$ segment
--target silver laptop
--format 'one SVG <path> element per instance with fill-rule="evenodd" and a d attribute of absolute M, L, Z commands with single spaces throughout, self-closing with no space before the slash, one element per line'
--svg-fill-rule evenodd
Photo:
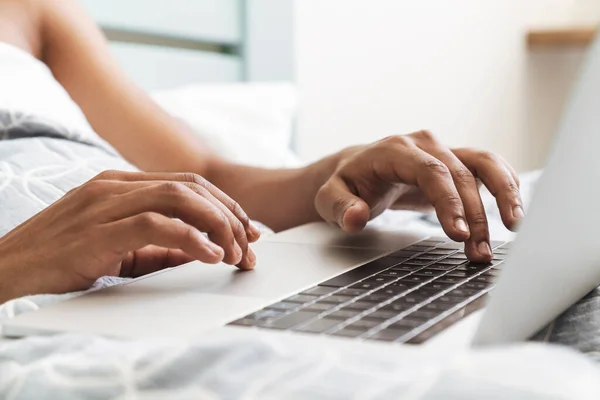
<path fill-rule="evenodd" d="M 495 257 L 492 263 L 483 265 L 469 263 L 460 245 L 443 238 L 423 238 L 409 232 L 399 233 L 371 229 L 354 236 L 348 236 L 324 224 L 310 224 L 266 239 L 255 245 L 259 265 L 254 272 L 238 272 L 224 265 L 210 266 L 196 262 L 73 299 L 16 318 L 3 324 L 3 334 L 9 336 L 72 331 L 123 337 L 194 337 L 208 330 L 231 334 L 294 335 L 317 338 L 332 345 L 343 343 L 415 344 L 436 345 L 457 349 L 471 344 L 488 345 L 526 340 L 571 305 L 600 284 L 600 242 L 595 232 L 600 228 L 600 213 L 597 208 L 600 191 L 600 41 L 596 41 L 559 131 L 556 145 L 518 238 L 513 244 L 494 241 Z"/>

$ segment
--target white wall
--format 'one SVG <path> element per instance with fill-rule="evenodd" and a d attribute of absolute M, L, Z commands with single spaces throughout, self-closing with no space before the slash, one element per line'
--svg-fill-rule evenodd
<path fill-rule="evenodd" d="M 420 129 L 431 129 L 448 144 L 454 146 L 477 146 L 498 151 L 522 171 L 542 164 L 549 136 L 581 58 L 582 51 L 538 52 L 532 55 L 526 48 L 523 35 L 528 27 L 535 26 L 597 21 L 600 14 L 600 2 L 595 0 L 300 0 L 296 2 L 297 49 L 296 70 L 301 96 L 297 148 L 304 157 L 312 159 L 351 144 L 367 142 L 392 134 L 406 133 Z"/>

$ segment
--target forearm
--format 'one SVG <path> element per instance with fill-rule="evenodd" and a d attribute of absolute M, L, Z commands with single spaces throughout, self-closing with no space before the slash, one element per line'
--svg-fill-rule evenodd
<path fill-rule="evenodd" d="M 276 231 L 280 231 L 307 223 L 321 220 L 314 203 L 316 193 L 331 175 L 336 167 L 338 160 L 338 155 L 332 155 L 306 167 L 294 169 L 271 170 L 237 165 L 221 161 L 213 161 L 208 166 L 205 177 L 239 203 L 252 219 L 260 221 Z"/>

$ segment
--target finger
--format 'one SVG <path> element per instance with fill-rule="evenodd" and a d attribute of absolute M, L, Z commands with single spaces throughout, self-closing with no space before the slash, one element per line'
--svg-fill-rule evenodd
<path fill-rule="evenodd" d="M 151 245 L 171 249 L 179 249 L 193 259 L 206 263 L 215 264 L 222 261 L 224 256 L 224 250 L 211 241 L 197 229 L 192 226 L 157 213 L 147 212 L 106 224 L 102 228 L 105 232 L 103 236 L 108 242 L 109 248 L 117 254 L 128 254 Z M 131 270 L 123 272 L 133 275 L 141 274 L 142 270 L 135 273 Z M 131 259 L 131 264 L 135 266 L 135 261 Z M 162 266 L 168 265 L 163 262 Z"/>
<path fill-rule="evenodd" d="M 453 178 L 447 166 L 441 161 L 429 154 L 419 149 L 418 153 L 414 156 L 412 169 L 415 175 L 417 185 L 434 207 L 439 220 L 446 234 L 452 239 L 456 241 L 462 242 L 468 239 L 471 233 L 467 224 L 463 202 L 454 183 Z M 397 173 L 404 173 L 401 170 Z"/>
<path fill-rule="evenodd" d="M 232 212 L 245 228 L 249 242 L 256 242 L 260 237 L 260 231 L 256 226 L 252 224 L 248 216 L 239 204 L 211 183 L 199 175 L 192 173 L 156 173 L 136 172 L 114 171 L 105 171 L 97 176 L 92 180 L 114 180 L 130 182 L 141 181 L 170 181 L 196 184 L 206 189 Z"/>
<path fill-rule="evenodd" d="M 202 232 L 208 233 L 210 239 L 222 248 L 225 252 L 224 262 L 233 265 L 241 263 L 243 254 L 242 249 L 235 239 L 234 229 L 244 230 L 239 221 L 236 226 L 232 227 L 228 218 L 222 211 L 205 198 L 198 195 L 187 186 L 181 183 L 168 182 L 160 183 L 128 192 L 104 203 L 105 210 L 102 212 L 111 220 L 117 220 L 148 212 L 155 212 L 171 218 L 178 218 Z"/>
<path fill-rule="evenodd" d="M 492 260 L 493 254 L 491 250 L 488 223 L 484 206 L 482 201 L 476 180 L 471 171 L 449 150 L 441 146 L 434 146 L 430 150 L 431 154 L 440 160 L 448 167 L 456 188 L 463 203 L 467 223 L 469 227 L 470 235 L 465 244 L 465 251 L 469 259 L 474 262 L 488 262 Z"/>
<path fill-rule="evenodd" d="M 353 194 L 343 180 L 337 176 L 333 176 L 318 192 L 315 199 L 315 204 L 317 211 L 325 221 L 338 226 L 344 231 L 350 233 L 358 232 L 365 227 L 370 218 L 370 213 L 369 206 L 359 197 Z"/>
<path fill-rule="evenodd" d="M 165 248 L 153 245 L 150 245 L 140 249 L 129 253 L 121 264 L 121 277 L 130 277 L 135 278 L 156 272 L 164 269 L 176 267 L 190 262 L 194 261 L 194 257 L 190 256 L 181 250 Z"/>
<path fill-rule="evenodd" d="M 518 223 L 524 218 L 524 212 L 518 182 L 508 168 L 503 160 L 493 154 L 470 149 L 459 149 L 453 151 L 457 156 L 473 173 L 477 177 L 481 180 L 495 198 L 504 224 L 510 230 L 516 230 Z"/>

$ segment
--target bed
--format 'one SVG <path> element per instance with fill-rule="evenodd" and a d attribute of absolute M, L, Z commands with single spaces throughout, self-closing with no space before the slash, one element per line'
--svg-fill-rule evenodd
<path fill-rule="evenodd" d="M 84 335 L 64 335 L 0 341 L 0 398 L 15 399 L 61 398 L 228 399 L 386 399 L 398 398 L 435 399 L 600 398 L 600 374 L 592 359 L 600 345 L 595 335 L 598 330 L 595 311 L 599 298 L 594 292 L 541 334 L 543 339 L 574 346 L 592 357 L 586 357 L 570 349 L 530 343 L 507 349 L 491 349 L 455 355 L 424 353 L 408 347 L 395 347 L 376 352 L 362 350 L 360 346 L 349 345 L 344 353 L 316 346 L 309 338 L 276 337 L 252 331 L 242 337 L 218 337 L 208 334 L 186 343 L 168 339 L 127 341 Z M 272 167 L 301 165 L 302 161 L 293 151 L 294 125 L 297 97 L 294 85 L 294 0 L 83 0 L 106 34 L 116 57 L 135 80 L 172 114 L 188 123 L 193 130 L 224 156 L 243 163 Z M 441 227 L 428 215 L 409 212 L 388 212 L 372 223 L 382 229 L 409 229 L 439 235 Z M 80 293 L 58 296 L 36 296 L 12 301 L 0 306 L 0 321 Z M 505 236 L 491 197 L 485 200 L 495 235 Z M 100 279 L 92 290 L 119 283 L 116 279 Z M 525 193 L 535 183 L 536 174 L 524 178 Z"/>

